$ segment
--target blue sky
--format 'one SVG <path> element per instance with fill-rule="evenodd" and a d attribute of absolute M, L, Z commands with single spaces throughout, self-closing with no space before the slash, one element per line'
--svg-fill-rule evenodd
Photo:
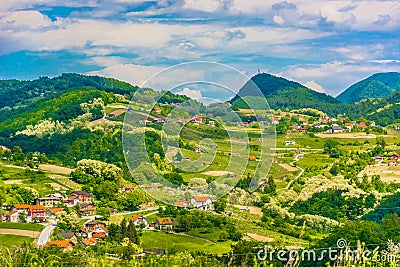
<path fill-rule="evenodd" d="M 201 60 L 218 62 L 232 66 L 249 76 L 256 74 L 258 68 L 262 71 L 297 81 L 316 90 L 336 95 L 350 85 L 377 72 L 400 71 L 400 4 L 399 0 L 369 1 L 269 0 L 172 0 L 151 1 L 129 0 L 106 1 L 100 0 L 67 0 L 62 2 L 54 0 L 1 0 L 0 11 L 0 78 L 34 79 L 40 76 L 55 76 L 65 72 L 74 72 L 112 77 L 140 85 L 150 76 L 164 68 L 178 63 Z"/>

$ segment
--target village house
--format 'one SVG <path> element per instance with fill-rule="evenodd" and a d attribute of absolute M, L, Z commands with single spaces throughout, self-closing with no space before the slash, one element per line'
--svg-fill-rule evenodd
<path fill-rule="evenodd" d="M 84 191 L 76 191 L 71 194 L 71 197 L 75 197 L 74 200 L 77 199 L 77 202 L 82 203 L 92 203 L 93 199 L 92 194 L 88 193 Z"/>
<path fill-rule="evenodd" d="M 68 239 L 72 241 L 73 243 L 77 243 L 77 238 L 75 234 L 76 233 L 70 232 L 60 232 L 56 234 L 64 239 Z"/>
<path fill-rule="evenodd" d="M 152 112 L 153 111 L 157 114 L 161 114 L 161 108 L 157 107 L 153 107 L 155 108 L 152 108 Z"/>
<path fill-rule="evenodd" d="M 191 206 L 193 206 L 195 208 L 202 210 L 211 210 L 212 208 L 212 204 L 213 202 L 211 198 L 207 196 L 193 196 L 191 199 Z"/>
<path fill-rule="evenodd" d="M 349 130 L 349 132 L 351 132 L 353 127 L 353 124 L 351 123 L 345 123 L 345 128 Z"/>
<path fill-rule="evenodd" d="M 82 242 L 83 247 L 87 248 L 85 247 L 96 245 L 98 241 L 97 240 L 96 238 L 92 237 L 83 241 Z"/>
<path fill-rule="evenodd" d="M 393 160 L 395 159 L 391 160 L 388 162 L 388 166 L 397 166 L 397 160 Z"/>
<path fill-rule="evenodd" d="M 359 127 L 363 129 L 367 129 L 368 128 L 365 122 L 360 122 L 358 125 Z"/>
<path fill-rule="evenodd" d="M 143 223 L 146 227 L 148 224 L 148 223 L 147 219 L 143 216 L 139 214 L 132 216 L 130 220 L 133 223 L 138 226 L 139 225 Z"/>
<path fill-rule="evenodd" d="M 88 222 L 84 224 L 84 229 L 87 231 L 93 232 L 94 231 L 101 226 L 105 226 L 106 225 L 102 222 Z"/>
<path fill-rule="evenodd" d="M 49 208 L 47 211 L 48 216 L 54 218 L 55 218 L 57 214 L 63 211 L 63 208 Z"/>
<path fill-rule="evenodd" d="M 16 223 L 20 221 L 19 218 L 19 214 L 16 210 L 12 210 L 12 211 L 6 214 L 5 215 L 6 221 L 10 222 L 14 222 Z"/>
<path fill-rule="evenodd" d="M 123 185 L 122 190 L 124 192 L 129 192 L 134 191 L 134 186 L 131 184 L 125 184 L 127 185 Z"/>
<path fill-rule="evenodd" d="M 276 158 L 272 158 L 271 161 L 273 163 L 278 163 L 278 159 Z"/>
<path fill-rule="evenodd" d="M 280 119 L 276 117 L 274 117 L 272 121 L 273 126 L 274 125 L 278 125 L 279 123 L 279 121 Z"/>
<path fill-rule="evenodd" d="M 177 202 L 174 202 L 175 206 L 179 208 L 185 208 L 190 207 L 191 203 L 190 205 L 190 202 L 186 201 L 181 201 Z"/>
<path fill-rule="evenodd" d="M 376 127 L 376 125 L 375 121 L 370 121 L 370 126 L 372 127 Z"/>
<path fill-rule="evenodd" d="M 202 124 L 203 122 L 203 120 L 201 116 L 197 115 L 193 116 L 190 120 L 189 118 L 188 123 L 197 124 Z"/>
<path fill-rule="evenodd" d="M 89 203 L 82 203 L 84 204 L 79 204 L 80 213 L 81 212 L 85 214 L 93 214 L 95 210 L 95 206 L 93 204 Z"/>
<path fill-rule="evenodd" d="M 70 251 L 72 251 L 74 246 L 74 245 L 71 240 L 67 239 L 65 240 L 53 240 L 49 242 L 44 246 L 48 247 L 51 246 L 56 246 L 60 248 L 63 252 Z"/>
<path fill-rule="evenodd" d="M 334 133 L 340 133 L 344 132 L 344 130 L 341 126 L 337 125 L 332 125 L 331 132 Z"/>
<path fill-rule="evenodd" d="M 28 211 L 30 206 L 29 204 L 16 204 L 13 206 L 13 210 L 14 210 L 20 213 L 20 212 L 24 212 L 27 216 L 28 215 Z"/>
<path fill-rule="evenodd" d="M 63 198 L 51 196 L 47 197 L 37 198 L 35 200 L 35 204 L 37 205 L 41 205 L 45 207 L 52 207 L 56 206 L 61 203 L 63 202 Z"/>
<path fill-rule="evenodd" d="M 38 218 L 39 219 L 45 220 L 45 216 L 46 210 L 44 206 L 40 205 L 30 205 L 28 209 L 28 217 L 30 217 L 30 219 Z"/>
<path fill-rule="evenodd" d="M 165 218 L 157 218 L 155 223 L 155 227 L 156 227 L 160 230 L 172 230 L 173 224 L 171 218 L 167 217 Z"/>
<path fill-rule="evenodd" d="M 397 162 L 400 161 L 400 155 L 398 154 L 393 154 L 390 158 L 390 160 L 393 160 Z"/>

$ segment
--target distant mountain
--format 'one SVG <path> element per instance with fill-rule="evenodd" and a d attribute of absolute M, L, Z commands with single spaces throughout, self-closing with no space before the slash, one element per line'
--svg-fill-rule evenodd
<path fill-rule="evenodd" d="M 343 103 L 355 103 L 360 101 L 364 99 L 373 98 L 381 98 L 385 97 L 389 95 L 395 91 L 400 89 L 400 73 L 396 72 L 390 72 L 386 73 L 378 73 L 371 76 L 351 86 L 335 98 Z"/>
<path fill-rule="evenodd" d="M 244 98 L 248 103 L 250 99 L 255 102 L 254 96 L 257 96 L 258 91 L 254 85 L 256 85 L 267 100 L 271 109 L 294 108 L 300 108 L 307 107 L 314 108 L 325 111 L 332 111 L 334 104 L 339 104 L 340 102 L 334 98 L 328 95 L 314 91 L 294 81 L 290 81 L 284 78 L 274 76 L 266 73 L 262 73 L 254 76 L 241 88 L 236 96 L 230 100 L 230 102 L 234 108 L 245 108 L 245 102 L 240 98 Z"/>

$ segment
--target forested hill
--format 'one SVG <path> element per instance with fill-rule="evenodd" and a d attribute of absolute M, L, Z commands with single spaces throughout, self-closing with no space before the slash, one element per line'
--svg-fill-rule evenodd
<path fill-rule="evenodd" d="M 238 94 L 233 98 L 230 101 L 235 108 L 245 108 L 243 101 L 239 98 L 247 98 L 246 101 L 257 95 L 255 84 L 267 100 L 272 109 L 293 108 L 301 108 L 306 107 L 315 108 L 321 110 L 333 112 L 333 108 L 332 104 L 339 104 L 340 102 L 334 98 L 328 95 L 314 91 L 296 82 L 290 81 L 284 78 L 274 76 L 266 73 L 254 75 L 240 90 Z"/>
<path fill-rule="evenodd" d="M 377 73 L 363 80 L 358 82 L 351 86 L 343 92 L 336 98 L 343 103 L 355 103 L 360 101 L 364 99 L 375 98 L 381 98 L 386 97 L 395 91 L 400 89 L 400 73 L 396 72 L 391 72 L 387 73 Z"/>
<path fill-rule="evenodd" d="M 63 93 L 78 88 L 89 87 L 93 89 L 125 95 L 136 91 L 138 87 L 129 84 L 115 79 L 96 76 L 89 76 L 73 73 L 69 73 L 53 78 L 43 77 L 31 81 L 11 80 L 0 80 L 0 109 L 7 107 L 25 106 L 30 104 L 43 98 L 48 99 L 58 96 Z"/>

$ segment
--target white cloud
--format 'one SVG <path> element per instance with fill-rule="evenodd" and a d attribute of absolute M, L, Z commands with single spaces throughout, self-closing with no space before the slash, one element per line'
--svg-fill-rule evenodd
<path fill-rule="evenodd" d="M 275 15 L 273 18 L 273 21 L 278 24 L 280 25 L 284 24 L 285 20 L 280 16 L 279 15 Z"/>
<path fill-rule="evenodd" d="M 131 83 L 133 85 L 137 85 L 141 86 L 143 83 L 153 75 L 162 69 L 161 67 L 151 66 L 146 66 L 131 64 L 119 64 L 113 66 L 107 67 L 98 71 L 94 71 L 86 73 L 88 75 L 97 75 L 114 78 Z"/>
<path fill-rule="evenodd" d="M 304 85 L 309 88 L 317 92 L 325 93 L 323 92 L 325 92 L 324 88 L 313 80 L 309 81 L 307 81 Z"/>
<path fill-rule="evenodd" d="M 49 26 L 52 24 L 50 19 L 48 17 L 37 11 L 17 11 L 12 13 L 11 13 L 4 17 L 0 20 L 0 23 L 7 28 L 18 28 L 22 27 L 26 28 L 35 29 L 40 27 L 44 27 Z"/>
<path fill-rule="evenodd" d="M 190 97 L 192 99 L 202 99 L 203 97 L 202 98 L 202 93 L 198 90 L 192 90 L 186 87 L 187 88 L 184 88 L 181 92 L 177 92 L 177 94 L 182 95 L 184 95 Z"/>
<path fill-rule="evenodd" d="M 223 2 L 218 0 L 200 0 L 202 1 L 196 0 L 185 0 L 184 8 L 191 9 L 208 12 L 214 12 L 218 10 L 223 7 Z"/>

